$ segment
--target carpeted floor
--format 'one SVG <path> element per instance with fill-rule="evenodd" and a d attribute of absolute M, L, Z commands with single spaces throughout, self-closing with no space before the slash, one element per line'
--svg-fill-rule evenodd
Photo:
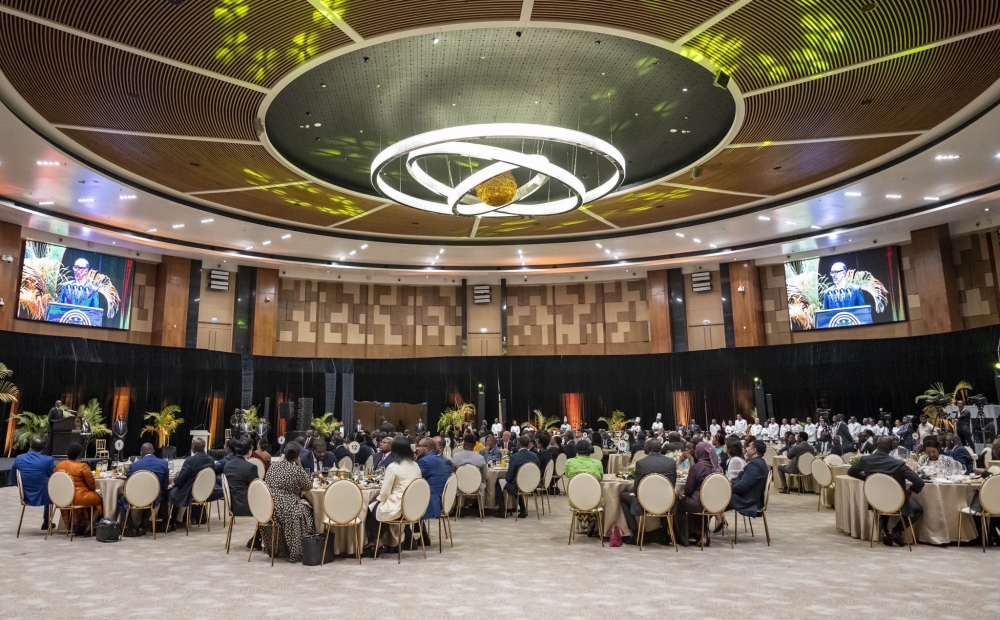
<path fill-rule="evenodd" d="M 217 619 L 292 618 L 551 618 L 697 617 L 704 618 L 1000 618 L 1000 549 L 916 547 L 912 553 L 903 548 L 874 548 L 836 531 L 831 508 L 817 513 L 815 495 L 774 495 L 769 512 L 773 544 L 767 548 L 761 526 L 753 540 L 741 532 L 735 551 L 718 535 L 705 551 L 664 546 L 601 548 L 597 539 L 580 538 L 567 547 L 569 517 L 564 496 L 552 499 L 554 514 L 520 521 L 466 517 L 454 526 L 455 547 L 437 553 L 436 524 L 426 562 L 418 552 L 404 552 L 402 566 L 393 556 L 357 563 L 343 557 L 323 567 L 307 567 L 278 560 L 273 568 L 262 552 L 249 563 L 244 545 L 252 530 L 250 518 L 237 523 L 232 554 L 225 555 L 222 523 L 208 532 L 203 528 L 187 537 L 181 532 L 102 545 L 88 538 L 43 540 L 41 509 L 29 507 L 20 539 L 14 536 L 20 509 L 15 488 L 0 488 L 0 558 L 4 580 L 0 593 L 0 619 L 201 617 Z"/>

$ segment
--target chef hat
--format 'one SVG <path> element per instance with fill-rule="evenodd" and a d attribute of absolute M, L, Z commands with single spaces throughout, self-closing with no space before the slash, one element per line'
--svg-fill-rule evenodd
<path fill-rule="evenodd" d="M 639 423 L 640 421 L 640 417 L 636 417 L 635 420 L 636 423 Z"/>
<path fill-rule="evenodd" d="M 564 416 L 564 422 L 567 422 L 568 420 L 568 416 Z"/>
<path fill-rule="evenodd" d="M 662 415 L 661 413 L 657 413 L 656 415 L 656 419 L 658 420 L 661 419 Z"/>

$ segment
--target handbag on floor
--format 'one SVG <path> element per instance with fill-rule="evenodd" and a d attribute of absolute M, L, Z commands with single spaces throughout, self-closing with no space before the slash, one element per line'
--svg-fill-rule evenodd
<path fill-rule="evenodd" d="M 611 547 L 621 547 L 623 543 L 623 533 L 618 525 L 613 525 L 609 533 L 609 543 Z"/>
<path fill-rule="evenodd" d="M 95 537 L 97 542 L 118 542 L 121 531 L 121 527 L 117 522 L 106 519 L 102 519 L 96 526 L 95 531 Z"/>
<path fill-rule="evenodd" d="M 315 534 L 301 537 L 302 551 L 302 564 L 308 566 L 316 566 L 322 563 L 333 561 L 334 553 L 333 535 L 328 545 L 325 558 L 323 556 L 323 550 L 325 534 Z"/>

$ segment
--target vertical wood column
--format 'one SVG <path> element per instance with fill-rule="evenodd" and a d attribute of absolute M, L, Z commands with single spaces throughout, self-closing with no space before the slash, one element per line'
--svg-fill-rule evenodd
<path fill-rule="evenodd" d="M 911 232 L 911 265 L 915 278 L 920 300 L 924 333 L 930 334 L 961 330 L 963 325 L 952 254 L 951 241 L 947 224 Z"/>
<path fill-rule="evenodd" d="M 667 270 L 653 270 L 648 272 L 646 281 L 649 316 L 650 340 L 652 353 L 668 353 L 672 351 L 672 345 L 670 333 L 670 314 Z"/>
<path fill-rule="evenodd" d="M 164 255 L 157 269 L 156 288 L 155 288 L 151 344 L 168 347 L 184 347 L 186 342 L 186 325 L 188 314 L 188 303 L 191 273 L 191 263 L 190 259 Z"/>
<path fill-rule="evenodd" d="M 13 330 L 15 317 L 18 309 L 19 289 L 19 272 L 22 258 L 21 245 L 21 226 L 5 222 L 0 222 L 0 255 L 8 255 L 12 257 L 12 263 L 0 262 L 0 297 L 4 302 L 4 306 L 0 310 L 0 330 L 9 331 Z"/>
<path fill-rule="evenodd" d="M 753 260 L 733 262 L 729 264 L 729 274 L 730 286 L 729 297 L 732 303 L 732 317 L 735 347 L 761 346 L 766 344 L 763 319 L 763 307 L 759 271 Z"/>
<path fill-rule="evenodd" d="M 258 268 L 256 274 L 256 281 L 253 320 L 252 339 L 252 354 L 273 356 L 277 334 L 277 291 L 279 279 L 279 273 L 277 269 Z"/>

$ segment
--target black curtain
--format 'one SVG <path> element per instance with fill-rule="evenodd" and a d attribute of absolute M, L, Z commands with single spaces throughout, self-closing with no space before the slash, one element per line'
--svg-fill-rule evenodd
<path fill-rule="evenodd" d="M 948 389 L 964 378 L 979 392 L 996 402 L 993 376 L 1000 325 L 939 335 L 879 340 L 848 340 L 806 344 L 630 356 L 469 357 L 383 360 L 313 359 L 254 357 L 254 404 L 281 394 L 287 400 L 310 396 L 315 399 L 314 414 L 332 410 L 340 419 L 340 403 L 325 403 L 325 375 L 329 372 L 355 372 L 355 400 L 427 403 L 430 428 L 435 428 L 441 410 L 458 401 L 476 403 L 478 383 L 484 384 L 486 404 L 485 418 L 491 422 L 498 414 L 498 394 L 508 400 L 508 420 L 524 421 L 534 408 L 554 417 L 561 414 L 563 393 L 580 394 L 585 422 L 596 426 L 596 419 L 618 408 L 649 426 L 659 411 L 669 426 L 682 406 L 704 427 L 710 418 L 727 419 L 753 408 L 753 379 L 758 376 L 773 399 L 777 417 L 807 417 L 819 406 L 850 415 L 874 415 L 880 406 L 900 417 L 920 411 L 913 399 L 933 382 L 942 381 Z M 21 408 L 43 414 L 62 394 L 77 394 L 76 403 L 97 396 L 109 416 L 115 387 L 131 388 L 129 451 L 138 449 L 141 414 L 172 403 L 180 404 L 185 422 L 173 440 L 183 454 L 189 443 L 188 430 L 208 423 L 210 396 L 223 395 L 225 422 L 240 400 L 240 355 L 0 332 L 0 359 L 16 372 L 13 379 L 21 389 Z"/>

